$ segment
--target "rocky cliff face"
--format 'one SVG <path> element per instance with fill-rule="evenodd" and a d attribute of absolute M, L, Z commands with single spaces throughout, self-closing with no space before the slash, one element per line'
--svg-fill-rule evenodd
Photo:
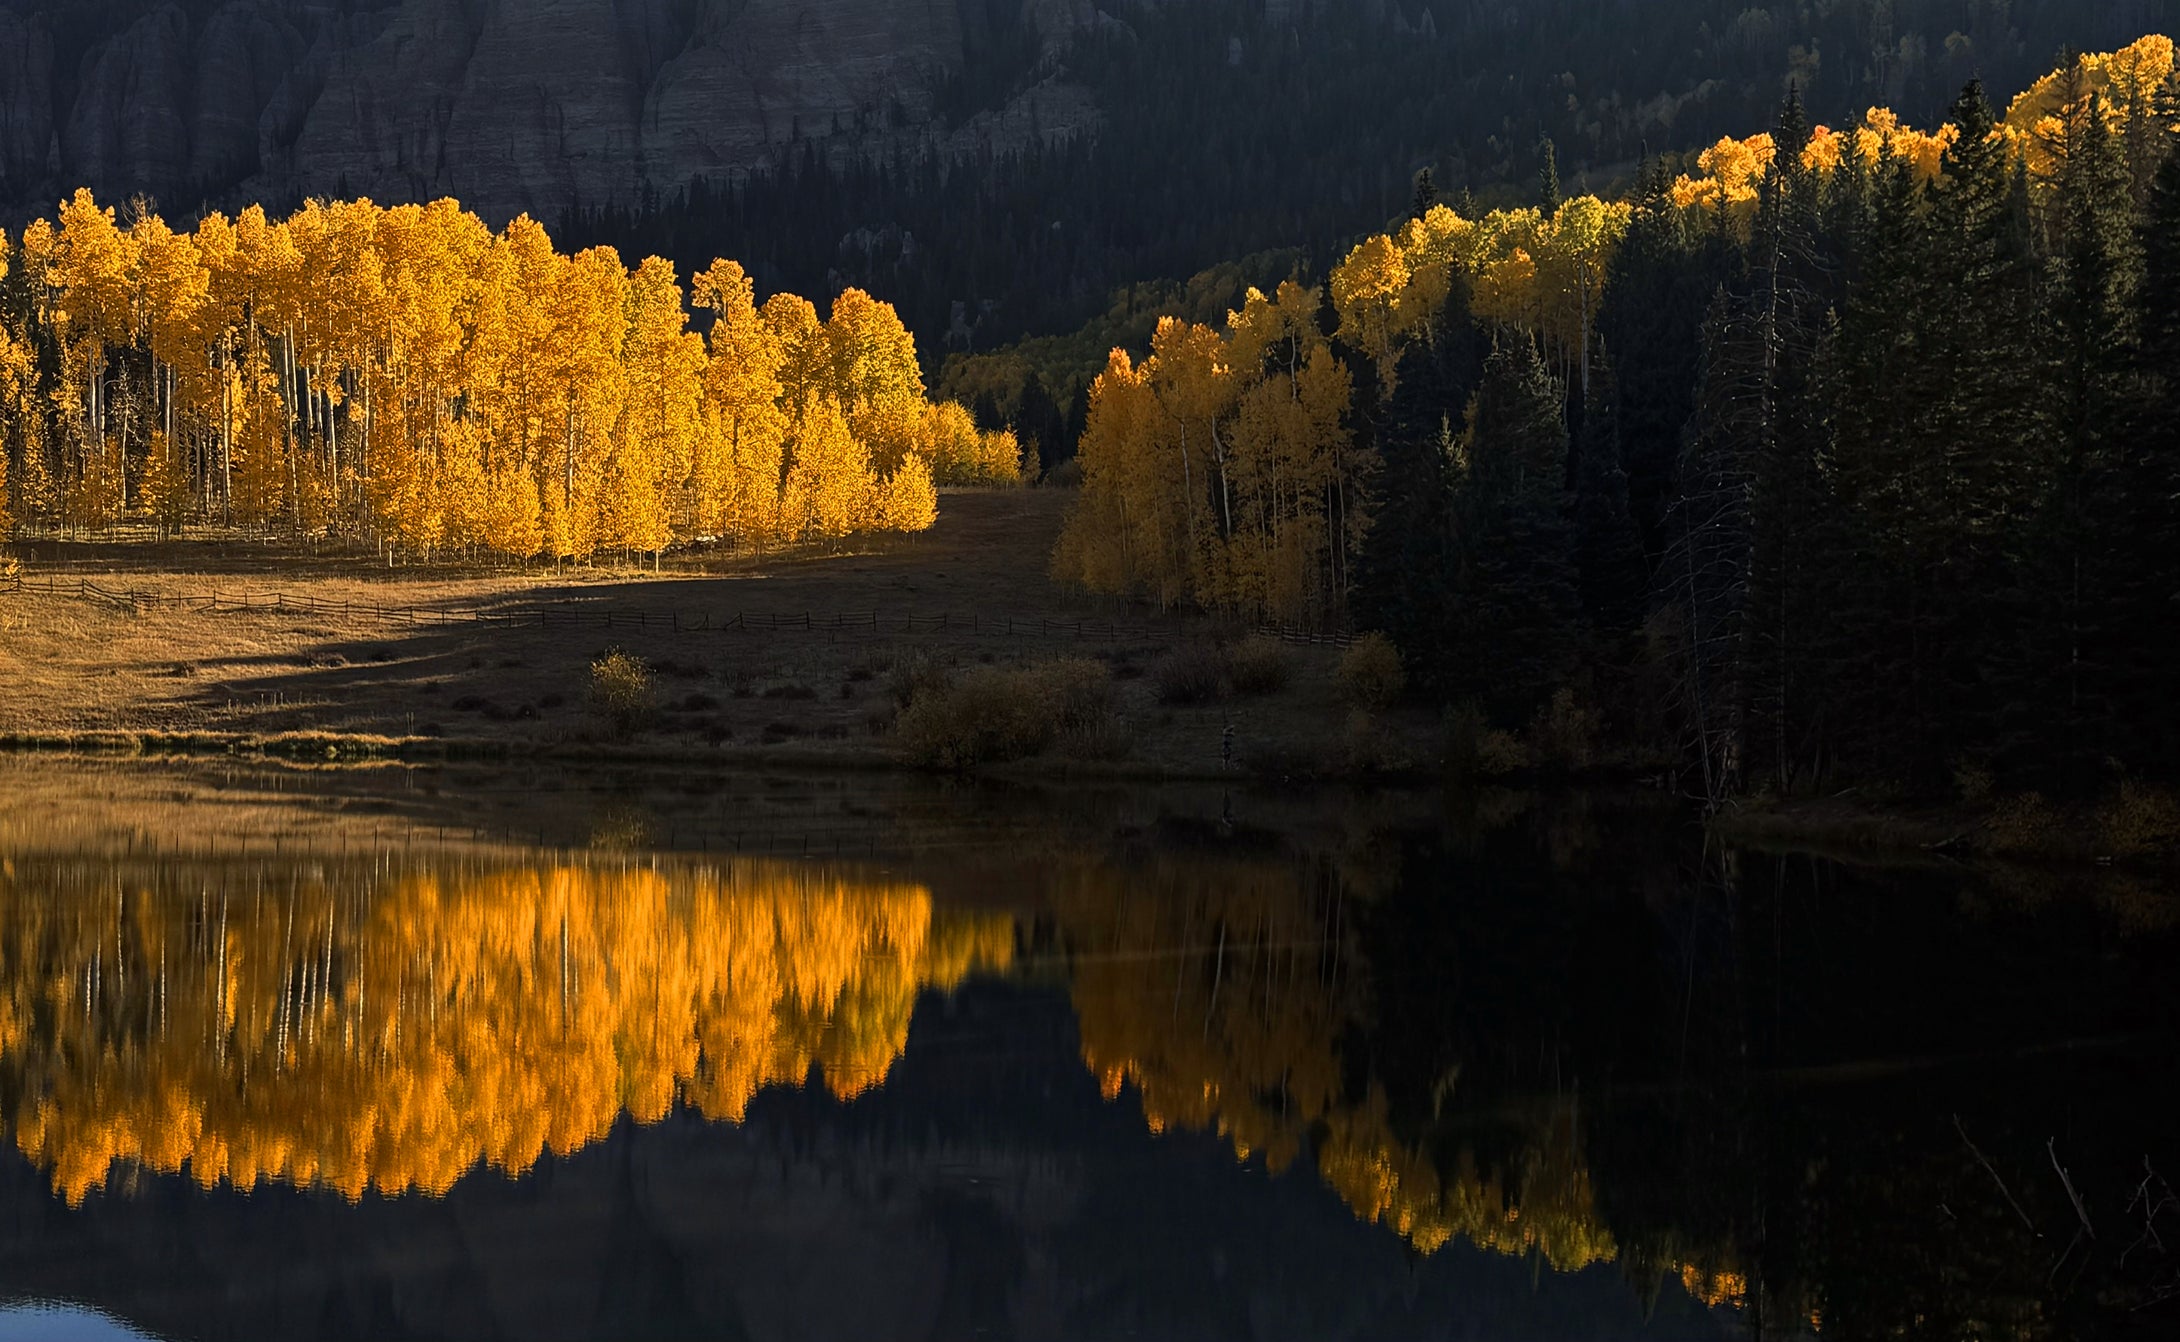
<path fill-rule="evenodd" d="M 147 193 L 174 213 L 248 198 L 287 202 L 309 195 L 368 195 L 386 202 L 453 194 L 496 221 L 524 211 L 551 220 L 573 205 L 632 201 L 647 188 L 669 193 L 696 176 L 726 177 L 762 164 L 799 140 L 859 145 L 936 144 L 960 129 L 939 124 L 938 101 L 949 79 L 999 45 L 994 33 L 1033 34 L 1048 52 L 1077 28 L 1101 21 L 1090 0 L 157 0 L 0 0 L 0 202 L 13 214 L 43 208 L 80 183 L 111 199 Z M 987 133 L 1008 134 L 1029 120 L 996 106 L 981 119 Z M 1061 93 L 1075 123 L 1086 113 Z"/>

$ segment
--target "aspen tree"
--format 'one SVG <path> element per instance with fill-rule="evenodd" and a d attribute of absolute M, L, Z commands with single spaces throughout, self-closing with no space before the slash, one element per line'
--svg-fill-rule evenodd
<path fill-rule="evenodd" d="M 762 545 L 777 536 L 785 441 L 790 421 L 781 404 L 784 391 L 780 377 L 787 361 L 786 347 L 754 303 L 754 286 L 738 264 L 720 259 L 695 281 L 695 300 L 713 313 L 704 386 L 705 433 L 701 435 L 697 475 L 703 491 L 698 525 L 706 532 L 735 535 Z"/>
<path fill-rule="evenodd" d="M 810 400 L 797 420 L 792 443 L 792 463 L 784 489 L 781 507 L 784 527 L 790 539 L 830 539 L 846 535 L 874 513 L 876 492 L 867 449 L 853 432 L 843 412 L 829 396 Z"/>

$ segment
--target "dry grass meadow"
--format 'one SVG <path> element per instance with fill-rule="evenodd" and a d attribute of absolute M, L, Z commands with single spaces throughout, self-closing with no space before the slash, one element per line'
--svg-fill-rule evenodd
<path fill-rule="evenodd" d="M 933 532 L 771 556 L 679 555 L 662 569 L 379 569 L 366 557 L 219 539 L 130 544 L 34 539 L 13 546 L 30 585 L 0 597 L 0 736 L 16 747 L 88 745 L 229 750 L 286 734 L 376 740 L 381 748 L 423 753 L 460 748 L 547 753 L 614 752 L 877 764 L 902 759 L 893 734 L 901 693 L 912 679 L 1066 658 L 1095 660 L 1110 671 L 1114 722 L 1086 769 L 1205 776 L 1226 772 L 1229 724 L 1233 765 L 1280 776 L 1401 762 L 1392 743 L 1414 734 L 1350 712 L 1334 683 L 1338 653 L 1326 648 L 1287 648 L 1283 673 L 1234 693 L 1173 691 L 1192 660 L 1237 631 L 1060 591 L 1046 578 L 1047 560 L 1068 496 L 1056 490 L 948 493 Z M 590 665 L 615 648 L 649 667 L 652 709 L 626 731 L 592 705 Z M 41 586 L 84 584 L 163 600 L 114 600 Z"/>

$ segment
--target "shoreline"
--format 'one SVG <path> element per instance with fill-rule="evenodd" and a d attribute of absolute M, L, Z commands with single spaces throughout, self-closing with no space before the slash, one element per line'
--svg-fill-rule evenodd
<path fill-rule="evenodd" d="M 1708 821 L 1709 830 L 1731 846 L 1764 851 L 1815 853 L 1848 861 L 1879 855 L 1931 864 L 1998 863 L 2010 866 L 2168 871 L 2180 866 L 2180 797 L 2161 789 L 2126 787 L 2093 803 L 2057 804 L 2030 792 L 1974 804 L 1880 806 L 1841 798 L 1747 801 L 1719 812 Z"/>
<path fill-rule="evenodd" d="M 332 766 L 452 763 L 642 764 L 737 768 L 756 766 L 802 771 L 1033 781 L 1107 781 L 1274 784 L 1295 780 L 1313 785 L 1415 784 L 1416 776 L 1282 780 L 1238 767 L 1228 771 L 1186 769 L 1146 762 L 1090 761 L 1041 757 L 958 771 L 926 769 L 885 750 L 732 745 L 700 746 L 548 742 L 517 738 L 399 737 L 332 731 L 234 732 L 105 729 L 50 733 L 0 733 L 0 756 L 22 756 L 204 760 L 225 758 Z"/>
<path fill-rule="evenodd" d="M 1273 774 L 1247 768 L 1191 769 L 1156 763 L 1043 756 L 957 771 L 923 768 L 879 747 L 819 749 L 789 744 L 693 746 L 430 736 L 393 737 L 341 731 L 225 732 L 112 729 L 43 733 L 0 733 L 0 756 L 117 760 L 240 761 L 341 770 L 402 765 L 535 763 L 555 766 L 646 765 L 740 771 L 762 770 L 1034 784 L 1073 783 L 1214 784 L 1304 792 L 1367 788 L 1416 793 L 1459 790 L 1437 771 L 1419 769 L 1305 776 Z M 1808 854 L 1857 865 L 1901 866 L 1989 864 L 2066 869 L 2168 871 L 2180 865 L 2180 825 L 2170 793 L 2150 793 L 2155 810 L 2130 833 L 2112 836 L 2124 805 L 2117 797 L 2095 806 L 2056 807 L 2032 796 L 1976 805 L 1878 806 L 1841 798 L 1743 801 L 1704 821 L 1690 810 L 1689 821 L 1730 847 L 1763 852 Z M 1581 790 L 1612 785 L 1604 779 L 1494 778 L 1491 791 Z"/>

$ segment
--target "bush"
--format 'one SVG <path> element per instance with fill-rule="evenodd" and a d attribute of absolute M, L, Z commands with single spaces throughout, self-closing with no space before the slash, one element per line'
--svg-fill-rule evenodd
<path fill-rule="evenodd" d="M 2129 781 L 2122 783 L 2117 796 L 2099 809 L 2099 831 L 2106 854 L 2125 858 L 2170 856 L 2180 852 L 2180 797 L 2172 792 Z"/>
<path fill-rule="evenodd" d="M 1470 698 L 1446 710 L 1444 722 L 1444 764 L 1448 773 L 1456 778 L 1463 779 L 1481 775 L 1484 740 L 1491 730 L 1487 716 L 1475 700 Z"/>
<path fill-rule="evenodd" d="M 1384 708 L 1396 701 L 1406 688 L 1406 673 L 1398 650 L 1387 636 L 1374 632 L 1363 635 L 1344 653 L 1337 668 L 1336 677 L 1343 696 L 1352 704 L 1368 709 Z"/>
<path fill-rule="evenodd" d="M 1531 752 L 1511 733 L 1499 730 L 1489 730 L 1484 733 L 1478 743 L 1476 770 L 1480 776 L 1497 778 L 1522 773 L 1533 767 L 1534 761 Z"/>
<path fill-rule="evenodd" d="M 1102 664 L 1084 659 L 1060 659 L 1021 667 L 977 666 L 950 683 L 927 684 L 916 693 L 896 724 L 896 741 L 905 758 L 927 768 L 961 769 L 1035 756 L 1058 744 L 1079 755 L 1108 756 L 1126 748 L 1111 708 L 1109 675 Z"/>
<path fill-rule="evenodd" d="M 1540 708 L 1532 724 L 1530 736 L 1536 753 L 1544 762 L 1569 772 L 1583 772 L 1593 767 L 1597 761 L 1599 728 L 1598 716 L 1573 688 L 1563 687 L 1556 691 L 1546 705 Z"/>
<path fill-rule="evenodd" d="M 1456 779 L 1498 778 L 1527 771 L 1534 763 L 1532 752 L 1513 734 L 1492 727 L 1488 716 L 1475 700 L 1466 700 L 1448 710 L 1445 720 L 1445 768 Z M 1540 712 L 1539 723 L 1546 717 Z"/>
<path fill-rule="evenodd" d="M 1253 635 L 1236 644 L 1227 655 L 1227 676 L 1234 692 L 1243 695 L 1273 694 L 1283 690 L 1289 682 L 1293 671 L 1293 658 L 1288 648 L 1277 640 L 1263 635 Z"/>
<path fill-rule="evenodd" d="M 1158 702 L 1179 705 L 1213 702 L 1225 698 L 1231 692 L 1228 657 L 1213 644 L 1193 644 L 1168 655 L 1157 664 L 1152 673 Z"/>
<path fill-rule="evenodd" d="M 613 649 L 591 664 L 590 698 L 593 710 L 606 720 L 614 734 L 624 739 L 632 735 L 651 715 L 654 697 L 651 673 L 641 660 L 619 649 Z"/>
<path fill-rule="evenodd" d="M 913 649 L 896 658 L 890 668 L 887 689 L 896 706 L 904 709 L 928 691 L 944 689 L 950 682 L 949 669 L 936 657 L 925 649 Z"/>

